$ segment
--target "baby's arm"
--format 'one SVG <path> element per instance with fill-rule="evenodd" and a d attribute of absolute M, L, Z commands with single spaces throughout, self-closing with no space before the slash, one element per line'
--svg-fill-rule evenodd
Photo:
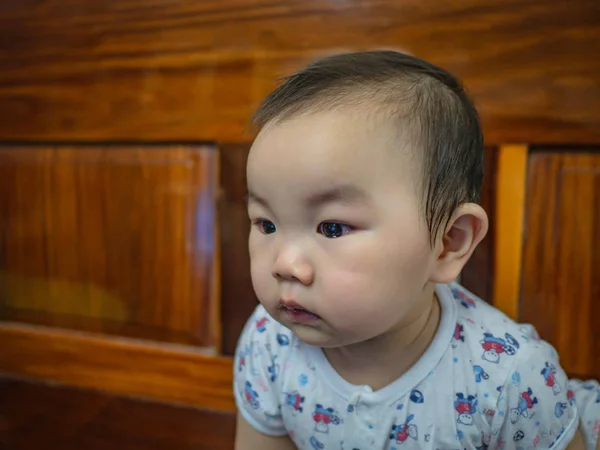
<path fill-rule="evenodd" d="M 580 430 L 582 434 L 582 439 L 585 446 L 580 448 L 588 450 L 600 449 L 600 440 L 598 436 L 600 429 L 600 383 L 593 380 L 589 380 L 584 382 L 577 380 L 570 380 L 569 385 L 572 392 L 580 414 Z"/>
<path fill-rule="evenodd" d="M 579 426 L 578 406 L 568 386 L 568 379 L 559 364 L 556 352 L 547 342 L 539 341 L 524 344 L 515 356 L 514 364 L 502 389 L 491 425 L 493 436 L 490 448 L 535 448 L 580 449 L 577 439 L 582 437 L 576 434 Z"/>
<path fill-rule="evenodd" d="M 245 420 L 239 412 L 237 418 L 237 422 L 235 442 L 234 450 L 296 450 L 295 446 L 291 441 L 288 436 L 270 436 L 260 433 Z M 579 450 L 579 448 L 575 448 L 572 450 Z M 582 446 L 581 450 L 585 450 Z"/>

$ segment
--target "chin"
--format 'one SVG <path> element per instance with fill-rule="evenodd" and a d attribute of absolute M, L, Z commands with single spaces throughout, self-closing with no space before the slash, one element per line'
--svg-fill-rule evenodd
<path fill-rule="evenodd" d="M 309 345 L 321 347 L 327 347 L 336 346 L 333 341 L 336 339 L 319 329 L 314 327 L 293 323 L 284 323 L 284 326 L 288 327 L 300 341 Z"/>
<path fill-rule="evenodd" d="M 305 326 L 296 324 L 283 324 L 290 329 L 299 340 L 308 345 L 323 348 L 339 348 L 350 344 L 351 342 L 342 339 L 338 336 L 332 334 L 318 328 Z"/>

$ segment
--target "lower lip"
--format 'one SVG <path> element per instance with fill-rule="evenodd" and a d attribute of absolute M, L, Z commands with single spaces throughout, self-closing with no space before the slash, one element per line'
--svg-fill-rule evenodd
<path fill-rule="evenodd" d="M 303 324 L 315 322 L 320 318 L 314 314 L 309 312 L 305 310 L 298 310 L 285 308 L 281 308 L 283 313 L 291 322 Z"/>

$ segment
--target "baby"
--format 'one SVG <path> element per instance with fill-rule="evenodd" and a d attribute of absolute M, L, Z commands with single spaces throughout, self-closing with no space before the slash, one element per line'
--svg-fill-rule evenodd
<path fill-rule="evenodd" d="M 454 282 L 488 229 L 488 217 L 478 204 L 483 172 L 483 138 L 477 112 L 458 81 L 447 72 L 421 59 L 390 51 L 328 56 L 290 77 L 265 99 L 254 117 L 259 132 L 247 159 L 248 211 L 252 226 L 249 241 L 253 285 L 260 302 L 241 335 L 235 358 L 235 394 L 238 411 L 237 450 L 304 449 L 475 449 L 584 448 L 580 432 L 578 405 L 554 349 L 538 337 L 533 327 L 516 323 Z M 596 393 L 586 383 L 576 391 L 586 400 Z M 586 437 L 590 446 L 594 426 L 588 426 Z"/>

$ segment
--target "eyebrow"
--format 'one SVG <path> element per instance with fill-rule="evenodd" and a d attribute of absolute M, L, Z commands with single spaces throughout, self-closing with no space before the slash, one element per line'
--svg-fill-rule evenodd
<path fill-rule="evenodd" d="M 255 203 L 261 204 L 260 205 L 268 208 L 268 204 L 267 204 L 266 200 L 265 200 L 257 195 L 249 191 L 248 191 L 244 197 L 246 204 Z"/>
<path fill-rule="evenodd" d="M 365 202 L 369 199 L 367 193 L 354 185 L 337 185 L 315 193 L 308 197 L 306 204 L 312 208 L 332 203 L 353 204 Z"/>
<path fill-rule="evenodd" d="M 308 207 L 314 208 L 333 203 L 349 204 L 354 204 L 366 202 L 369 197 L 367 193 L 354 185 L 336 185 L 314 193 L 307 197 L 305 202 Z M 249 191 L 246 196 L 246 200 L 248 203 L 253 202 L 268 208 L 268 204 L 266 200 L 259 196 Z"/>

